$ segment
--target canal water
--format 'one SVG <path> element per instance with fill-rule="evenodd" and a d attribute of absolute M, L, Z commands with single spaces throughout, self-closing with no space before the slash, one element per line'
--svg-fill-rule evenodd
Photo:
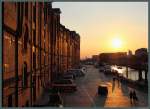
<path fill-rule="evenodd" d="M 138 71 L 130 68 L 128 66 L 128 79 L 135 80 L 133 81 L 138 80 Z M 127 71 L 126 67 L 121 67 L 114 65 L 115 66 L 111 66 L 111 68 L 118 71 L 118 73 L 126 78 L 127 78 L 126 71 L 127 73 Z M 143 70 L 142 74 L 142 78 L 145 79 L 145 74 Z"/>

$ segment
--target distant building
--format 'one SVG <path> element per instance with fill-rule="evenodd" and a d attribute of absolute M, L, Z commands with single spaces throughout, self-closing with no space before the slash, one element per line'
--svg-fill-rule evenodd
<path fill-rule="evenodd" d="M 100 61 L 99 60 L 99 55 L 92 55 L 92 60 L 96 62 Z"/>
<path fill-rule="evenodd" d="M 137 63 L 139 63 L 143 64 L 148 63 L 148 55 L 147 48 L 139 48 L 141 49 L 137 49 L 135 52 L 135 55 L 137 59 Z"/>
<path fill-rule="evenodd" d="M 147 49 L 148 48 L 139 48 L 141 49 L 137 49 L 135 52 L 135 56 L 139 57 L 144 56 L 146 56 L 148 54 Z"/>
<path fill-rule="evenodd" d="M 124 64 L 126 60 L 127 54 L 126 52 L 119 52 L 115 53 L 101 53 L 99 56 L 99 63 L 104 63 L 117 64 Z"/>
<path fill-rule="evenodd" d="M 128 56 L 132 56 L 133 55 L 131 50 L 128 51 Z"/>

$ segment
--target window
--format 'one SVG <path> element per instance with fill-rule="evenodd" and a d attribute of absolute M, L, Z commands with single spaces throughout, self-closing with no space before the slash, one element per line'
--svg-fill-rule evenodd
<path fill-rule="evenodd" d="M 33 88 L 33 99 L 35 102 L 36 98 L 36 90 L 37 92 L 36 87 L 36 76 L 33 76 L 33 85 L 34 83 Z"/>
<path fill-rule="evenodd" d="M 46 24 L 47 20 L 47 9 L 45 4 L 43 9 L 44 11 L 44 26 Z"/>
<path fill-rule="evenodd" d="M 45 55 L 46 55 L 44 51 L 44 66 L 46 63 L 45 64 L 46 60 L 45 61 L 46 57 Z"/>
<path fill-rule="evenodd" d="M 27 48 L 27 44 L 29 36 L 27 35 L 29 35 L 28 30 L 27 24 L 26 23 L 25 28 L 24 41 L 24 49 L 26 52 Z"/>
<path fill-rule="evenodd" d="M 28 107 L 29 105 L 29 101 L 26 101 L 26 103 L 25 107 Z"/>
<path fill-rule="evenodd" d="M 33 44 L 36 45 L 36 30 L 34 28 L 33 33 Z"/>
<path fill-rule="evenodd" d="M 25 2 L 25 15 L 28 19 L 28 4 L 29 3 Z"/>
<path fill-rule="evenodd" d="M 36 67 L 36 55 L 34 51 L 33 53 L 33 68 L 35 71 Z"/>
<path fill-rule="evenodd" d="M 23 88 L 27 87 L 28 80 L 27 79 L 27 64 L 28 63 L 24 62 L 23 67 L 23 73 L 22 82 L 22 86 Z"/>
<path fill-rule="evenodd" d="M 9 95 L 8 98 L 8 107 L 12 107 L 12 95 Z"/>
<path fill-rule="evenodd" d="M 36 24 L 36 5 L 34 5 L 33 8 L 33 20 Z"/>

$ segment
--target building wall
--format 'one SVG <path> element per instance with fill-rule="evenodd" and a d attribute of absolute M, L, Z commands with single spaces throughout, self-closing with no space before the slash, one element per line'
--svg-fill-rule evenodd
<path fill-rule="evenodd" d="M 13 87 L 14 85 L 15 77 L 14 79 L 15 71 L 14 73 L 15 67 L 15 38 L 13 36 L 15 35 L 17 18 L 17 9 L 15 5 L 15 3 L 10 3 L 6 4 L 3 4 L 3 8 L 7 8 L 7 10 L 3 10 L 3 15 L 5 16 L 9 16 L 11 17 L 6 17 L 6 19 L 3 19 L 3 25 L 7 29 L 3 30 L 3 46 L 4 44 L 3 48 L 4 52 L 3 50 L 3 79 L 4 80 L 2 85 L 3 87 L 3 92 L 5 92 L 7 93 L 3 93 L 2 100 L 3 98 L 3 105 L 6 106 L 7 106 L 8 102 L 8 100 L 12 98 L 13 99 L 15 98 L 14 93 L 15 92 L 14 88 L 9 89 L 8 91 L 8 88 L 12 86 Z M 12 24 L 12 20 L 13 18 L 13 22 Z M 11 103 L 14 104 L 14 103 L 15 102 Z M 12 13 L 11 11 L 12 9 Z"/>
<path fill-rule="evenodd" d="M 140 57 L 141 55 L 141 57 L 145 55 L 147 55 L 147 48 L 142 48 L 138 49 L 135 51 L 135 55 Z"/>
<path fill-rule="evenodd" d="M 3 51 L 3 64 L 2 62 L 3 68 L 3 91 L 2 89 L 3 95 L 3 106 L 17 106 L 21 107 L 34 105 L 40 96 L 47 82 L 51 82 L 57 79 L 58 75 L 56 74 L 66 72 L 66 70 L 72 68 L 76 68 L 79 63 L 80 57 L 80 36 L 74 31 L 73 33 L 68 29 L 64 26 L 60 24 L 60 9 L 56 8 L 54 10 L 51 6 L 51 3 L 45 2 L 46 3 L 40 2 L 23 2 L 19 3 L 11 2 L 3 2 Z"/>

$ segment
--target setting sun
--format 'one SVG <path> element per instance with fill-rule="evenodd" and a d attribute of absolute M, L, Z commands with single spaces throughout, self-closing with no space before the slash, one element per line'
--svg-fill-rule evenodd
<path fill-rule="evenodd" d="M 112 46 L 115 48 L 121 48 L 122 46 L 122 40 L 118 38 L 116 38 L 112 40 Z"/>

